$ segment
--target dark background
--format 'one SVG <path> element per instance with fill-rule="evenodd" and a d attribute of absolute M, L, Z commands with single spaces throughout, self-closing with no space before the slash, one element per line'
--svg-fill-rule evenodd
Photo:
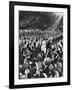
<path fill-rule="evenodd" d="M 49 30 L 50 29 L 51 30 L 57 27 L 59 23 L 60 24 L 63 24 L 63 16 L 61 16 L 60 20 L 59 18 L 61 14 L 62 13 L 48 12 L 42 12 L 28 11 L 19 11 L 19 29 L 27 29 L 28 30 L 35 29 L 46 30 L 44 29 Z"/>

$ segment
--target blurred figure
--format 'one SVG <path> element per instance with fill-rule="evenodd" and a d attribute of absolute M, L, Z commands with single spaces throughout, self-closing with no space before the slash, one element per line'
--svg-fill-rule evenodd
<path fill-rule="evenodd" d="M 43 40 L 41 46 L 41 51 L 45 51 L 43 52 L 46 53 L 46 42 L 47 41 Z"/>

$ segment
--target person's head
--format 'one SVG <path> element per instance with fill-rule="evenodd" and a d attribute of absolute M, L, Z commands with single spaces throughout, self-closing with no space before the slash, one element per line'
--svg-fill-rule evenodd
<path fill-rule="evenodd" d="M 50 71 L 54 69 L 54 67 L 51 63 L 49 66 L 49 69 Z"/>
<path fill-rule="evenodd" d="M 41 58 L 42 58 L 42 56 L 39 52 L 38 54 L 38 57 Z"/>
<path fill-rule="evenodd" d="M 44 65 L 46 66 L 50 64 L 51 63 L 51 59 L 48 57 L 44 59 Z"/>
<path fill-rule="evenodd" d="M 46 45 L 46 40 L 42 40 L 41 44 L 42 42 L 42 45 Z"/>
<path fill-rule="evenodd" d="M 25 69 L 25 73 L 26 75 L 31 72 L 30 71 L 29 69 Z"/>
<path fill-rule="evenodd" d="M 22 69 L 22 65 L 19 65 L 19 68 Z"/>
<path fill-rule="evenodd" d="M 52 49 L 55 48 L 55 44 L 52 44 L 51 47 Z"/>
<path fill-rule="evenodd" d="M 50 62 L 46 60 L 45 63 L 45 65 L 49 65 L 50 63 Z"/>
<path fill-rule="evenodd" d="M 62 68 L 62 63 L 61 62 L 57 62 L 57 66 L 60 68 Z"/>
<path fill-rule="evenodd" d="M 36 74 L 40 75 L 40 71 L 38 70 L 37 69 Z"/>
<path fill-rule="evenodd" d="M 33 62 L 29 61 L 29 63 L 31 66 Z"/>

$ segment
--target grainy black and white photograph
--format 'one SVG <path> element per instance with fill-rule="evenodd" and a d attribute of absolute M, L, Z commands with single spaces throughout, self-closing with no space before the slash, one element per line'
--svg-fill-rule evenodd
<path fill-rule="evenodd" d="M 37 78 L 56 78 L 63 77 L 63 13 L 61 12 L 44 12 L 28 11 L 19 11 L 19 40 L 18 38 L 19 44 L 19 67 L 18 65 L 19 69 L 19 79 L 29 79 L 34 78 L 32 79 Z"/>
<path fill-rule="evenodd" d="M 9 4 L 9 88 L 21 88 L 38 87 L 53 86 L 70 85 L 70 5 L 56 4 L 37 3 L 25 2 L 12 2 L 12 0 Z"/>

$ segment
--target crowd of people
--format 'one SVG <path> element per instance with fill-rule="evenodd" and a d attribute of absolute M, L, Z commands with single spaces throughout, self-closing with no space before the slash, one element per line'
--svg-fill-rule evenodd
<path fill-rule="evenodd" d="M 19 38 L 19 79 L 23 79 L 36 78 L 51 78 L 62 77 L 63 75 L 63 37 L 61 36 L 54 38 L 53 37 L 47 38 L 43 38 L 31 36 L 32 37 L 27 37 L 21 36 L 23 37 Z"/>

